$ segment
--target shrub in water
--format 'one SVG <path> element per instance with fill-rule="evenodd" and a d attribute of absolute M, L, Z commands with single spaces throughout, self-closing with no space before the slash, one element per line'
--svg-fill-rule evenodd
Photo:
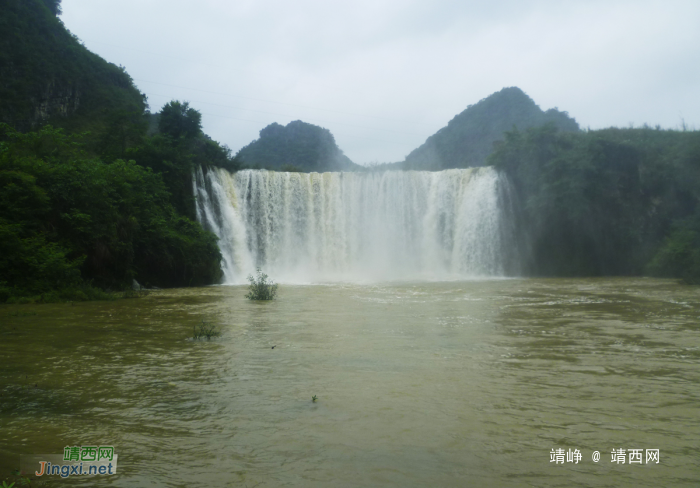
<path fill-rule="evenodd" d="M 205 338 L 209 340 L 213 337 L 217 337 L 221 335 L 221 332 L 217 330 L 215 324 L 207 323 L 203 320 L 202 322 L 194 327 L 194 332 L 193 339 L 197 340 L 198 339 Z"/>
<path fill-rule="evenodd" d="M 251 300 L 271 300 L 275 298 L 278 285 L 273 283 L 266 274 L 263 273 L 259 267 L 257 270 L 257 279 L 250 274 L 247 278 L 250 283 L 249 288 L 249 293 L 244 296 Z"/>

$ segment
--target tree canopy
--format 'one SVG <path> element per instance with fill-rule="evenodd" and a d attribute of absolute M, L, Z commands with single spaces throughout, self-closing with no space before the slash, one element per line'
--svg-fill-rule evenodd
<path fill-rule="evenodd" d="M 61 4 L 61 0 L 43 0 L 46 5 L 52 13 L 56 16 L 58 16 L 62 14 Z"/>
<path fill-rule="evenodd" d="M 214 235 L 205 231 L 195 222 L 179 214 L 170 203 L 170 194 L 160 175 L 131 161 L 118 160 L 106 163 L 86 153 L 79 137 L 65 135 L 62 130 L 48 126 L 38 131 L 22 134 L 3 124 L 0 128 L 0 250 L 0 275 L 4 277 L 0 287 L 0 299 L 48 293 L 56 290 L 70 289 L 92 283 L 103 288 L 119 289 L 129 284 L 134 277 L 146 285 L 169 286 L 205 284 L 217 281 L 221 276 L 219 252 Z"/>
<path fill-rule="evenodd" d="M 521 204 L 518 213 L 518 231 L 527 274 L 582 276 L 589 275 L 650 274 L 683 278 L 690 282 L 700 281 L 700 132 L 665 131 L 658 129 L 607 129 L 599 131 L 564 133 L 551 126 L 506 133 L 505 140 L 497 146 L 488 161 L 509 176 Z"/>
<path fill-rule="evenodd" d="M 188 139 L 193 138 L 201 134 L 202 125 L 201 124 L 201 113 L 190 107 L 188 102 L 182 102 L 173 100 L 162 107 L 159 120 L 159 131 L 163 134 L 178 139 L 182 137 Z"/>

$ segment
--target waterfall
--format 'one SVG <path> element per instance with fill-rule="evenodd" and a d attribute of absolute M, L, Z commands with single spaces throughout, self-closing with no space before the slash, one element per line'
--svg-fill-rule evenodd
<path fill-rule="evenodd" d="M 324 281 L 435 280 L 514 274 L 513 230 L 510 225 L 511 202 L 507 180 L 491 167 L 455 169 L 438 172 L 400 171 L 328 173 L 293 173 L 248 170 L 231 173 L 220 168 L 199 168 L 195 171 L 193 182 L 198 221 L 217 235 L 223 258 L 222 266 L 225 283 L 241 283 L 259 266 L 276 281 L 300 283 Z"/>

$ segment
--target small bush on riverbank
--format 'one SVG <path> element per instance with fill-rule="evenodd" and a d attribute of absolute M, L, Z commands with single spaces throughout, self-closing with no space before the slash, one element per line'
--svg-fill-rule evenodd
<path fill-rule="evenodd" d="M 673 225 L 671 231 L 660 248 L 647 267 L 647 272 L 653 276 L 666 277 L 680 277 L 682 282 L 686 284 L 700 285 L 700 214 L 696 217 L 678 221 Z"/>
<path fill-rule="evenodd" d="M 250 274 L 247 279 L 250 283 L 249 288 L 249 293 L 244 296 L 251 300 L 271 300 L 275 298 L 278 285 L 269 280 L 269 277 L 258 268 L 257 271 L 257 278 Z"/>

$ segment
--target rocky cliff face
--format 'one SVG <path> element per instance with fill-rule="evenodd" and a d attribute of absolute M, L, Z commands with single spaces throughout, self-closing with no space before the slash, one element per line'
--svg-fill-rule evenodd
<path fill-rule="evenodd" d="M 78 109 L 80 105 L 81 95 L 81 91 L 75 84 L 59 85 L 54 81 L 50 81 L 38 97 L 32 99 L 34 107 L 34 116 L 30 123 L 33 126 L 39 125 L 53 117 L 67 117 L 74 114 Z"/>
<path fill-rule="evenodd" d="M 89 131 L 95 134 L 97 129 L 104 131 L 114 113 L 143 113 L 145 101 L 129 76 L 123 68 L 107 62 L 87 49 L 56 17 L 61 2 L 57 0 L 0 0 L 0 120 L 22 130 L 30 130 L 46 123 L 76 131 Z"/>

